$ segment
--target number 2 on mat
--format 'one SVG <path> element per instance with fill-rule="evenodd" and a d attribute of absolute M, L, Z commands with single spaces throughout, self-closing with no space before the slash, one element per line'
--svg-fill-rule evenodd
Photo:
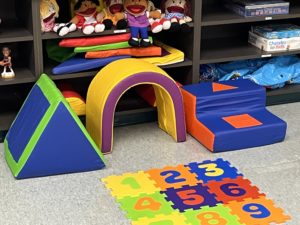
<path fill-rule="evenodd" d="M 167 176 L 169 176 L 165 178 L 165 181 L 170 184 L 178 183 L 183 182 L 187 181 L 186 180 L 185 178 L 180 178 L 181 174 L 180 172 L 176 171 L 164 171 L 163 173 L 162 171 L 160 175 L 164 177 Z"/>

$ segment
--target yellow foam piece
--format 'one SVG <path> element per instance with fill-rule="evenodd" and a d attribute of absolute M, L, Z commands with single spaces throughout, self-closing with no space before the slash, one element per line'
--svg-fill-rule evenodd
<path fill-rule="evenodd" d="M 184 53 L 181 51 L 171 46 L 165 44 L 156 40 L 154 42 L 156 46 L 158 46 L 170 53 L 164 56 L 154 57 L 142 57 L 138 58 L 148 62 L 158 66 L 163 66 L 177 63 L 185 61 L 184 60 Z"/>
<path fill-rule="evenodd" d="M 69 97 L 65 99 L 67 100 L 67 101 L 73 110 L 76 114 L 76 115 L 81 116 L 85 115 L 86 113 L 86 105 L 84 101 L 78 98 L 74 97 Z"/>
<path fill-rule="evenodd" d="M 110 149 L 104 149 L 102 142 L 102 132 L 103 112 L 107 99 L 115 87 L 123 81 L 131 76 L 149 72 L 159 74 L 159 75 L 167 78 L 176 85 L 175 81 L 164 71 L 160 68 L 148 62 L 138 59 L 122 59 L 112 63 L 103 68 L 96 76 L 91 83 L 88 90 L 86 106 L 86 126 L 89 133 L 100 148 L 102 149 L 103 153 L 110 153 L 112 150 L 113 137 L 111 141 Z M 154 88 L 156 97 L 158 114 L 159 127 L 173 137 L 177 142 L 176 120 L 175 109 L 173 101 L 169 93 L 161 86 L 156 83 L 141 83 L 137 82 L 126 90 L 124 90 L 123 94 L 132 87 L 142 84 L 152 84 Z M 111 123 L 111 130 L 113 134 L 113 123 Z M 116 105 L 112 106 L 115 112 Z"/>
<path fill-rule="evenodd" d="M 153 218 L 145 218 L 139 219 L 138 221 L 134 221 L 133 220 L 132 225 L 146 225 L 159 224 L 164 225 L 164 224 L 183 225 L 190 225 L 190 223 L 187 223 L 185 217 L 177 212 L 175 212 L 169 215 L 158 215 Z"/>
<path fill-rule="evenodd" d="M 128 173 L 118 176 L 110 176 L 106 178 L 103 178 L 102 180 L 107 188 L 111 190 L 111 195 L 118 199 L 121 199 L 128 196 L 135 197 L 136 197 L 142 194 L 152 194 L 156 192 L 159 192 L 161 190 L 159 188 L 155 186 L 155 182 L 153 181 L 149 178 L 149 174 L 147 174 L 142 171 L 141 171 L 137 173 Z"/>

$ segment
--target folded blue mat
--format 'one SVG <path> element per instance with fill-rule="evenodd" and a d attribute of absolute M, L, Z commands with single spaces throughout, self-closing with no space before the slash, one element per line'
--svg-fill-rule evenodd
<path fill-rule="evenodd" d="M 110 63 L 117 60 L 126 58 L 130 58 L 130 56 L 117 56 L 100 59 L 88 59 L 82 58 L 85 56 L 75 56 L 68 60 L 55 67 L 51 70 L 54 75 L 59 75 L 64 74 L 73 73 L 95 69 L 105 66 Z"/>

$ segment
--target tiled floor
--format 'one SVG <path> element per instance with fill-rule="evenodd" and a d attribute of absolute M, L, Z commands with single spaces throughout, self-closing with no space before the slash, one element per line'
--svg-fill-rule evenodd
<path fill-rule="evenodd" d="M 126 225 L 130 224 L 99 179 L 110 175 L 162 167 L 169 165 L 185 164 L 194 161 L 200 161 L 221 157 L 229 161 L 243 173 L 245 177 L 249 179 L 256 185 L 270 198 L 274 200 L 277 206 L 284 208 L 285 212 L 292 216 L 293 220 L 287 225 L 300 225 L 300 114 L 300 103 L 295 104 L 283 105 L 268 108 L 274 113 L 288 122 L 288 131 L 286 141 L 278 144 L 264 147 L 224 153 L 220 154 L 213 154 L 204 149 L 199 143 L 189 136 L 187 142 L 178 144 L 173 141 L 169 136 L 159 129 L 155 123 L 145 124 L 128 127 L 116 128 L 114 134 L 114 150 L 112 154 L 105 156 L 107 160 L 107 169 L 88 173 L 65 175 L 50 177 L 17 181 L 12 176 L 3 156 L 3 145 L 0 143 L 0 225 Z"/>

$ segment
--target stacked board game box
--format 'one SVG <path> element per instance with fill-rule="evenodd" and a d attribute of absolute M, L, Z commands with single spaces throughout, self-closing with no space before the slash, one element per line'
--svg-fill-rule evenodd
<path fill-rule="evenodd" d="M 265 51 L 271 52 L 291 50 L 296 50 L 300 49 L 300 27 L 296 25 L 290 24 L 272 24 L 274 25 L 254 26 L 252 27 L 249 33 L 249 43 Z"/>
<path fill-rule="evenodd" d="M 270 0 L 266 1 L 258 0 L 225 0 L 225 7 L 235 12 L 240 15 L 245 17 L 266 16 L 285 14 L 289 14 L 289 9 L 290 3 L 282 0 Z"/>

